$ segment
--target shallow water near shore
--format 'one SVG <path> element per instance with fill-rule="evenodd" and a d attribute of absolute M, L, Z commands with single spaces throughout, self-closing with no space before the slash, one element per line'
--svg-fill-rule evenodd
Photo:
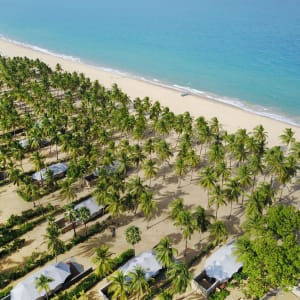
<path fill-rule="evenodd" d="M 57 0 L 48 1 L 26 0 L 1 1 L 0 22 L 0 34 L 4 37 L 29 45 L 40 51 L 49 51 L 63 55 L 68 59 L 76 59 L 143 79 L 153 81 L 157 84 L 165 84 L 177 89 L 201 95 L 270 117 L 295 124 L 300 124 L 300 3 L 296 0 L 283 1 L 273 0 L 260 1 L 218 0 L 163 1 L 154 0 L 149 3 L 145 3 L 135 0 L 124 1 L 116 0 L 107 2 L 92 0 L 84 2 L 67 0 L 62 2 Z"/>

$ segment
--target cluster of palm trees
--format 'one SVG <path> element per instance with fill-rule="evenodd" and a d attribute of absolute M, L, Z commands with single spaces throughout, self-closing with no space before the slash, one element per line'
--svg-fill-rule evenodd
<path fill-rule="evenodd" d="M 212 229 L 212 235 L 219 244 L 227 234 L 224 222 L 218 219 L 220 210 L 225 206 L 230 207 L 229 220 L 237 203 L 246 209 L 247 217 L 263 212 L 265 208 L 273 204 L 277 195 L 277 200 L 282 200 L 283 189 L 288 186 L 297 175 L 300 158 L 300 143 L 295 140 L 293 131 L 287 128 L 280 137 L 283 145 L 268 148 L 267 135 L 262 125 L 257 125 L 251 133 L 244 129 L 238 129 L 234 134 L 223 130 L 217 118 L 207 120 L 203 117 L 194 118 L 187 112 L 176 115 L 158 102 L 151 102 L 148 97 L 131 100 L 115 83 L 110 89 L 106 89 L 96 81 L 92 82 L 82 74 L 64 72 L 58 64 L 54 71 L 39 60 L 32 61 L 26 58 L 6 58 L 0 56 L 0 169 L 6 172 L 10 181 L 21 186 L 20 191 L 26 200 L 33 201 L 39 199 L 45 187 L 49 189 L 59 188 L 61 196 L 70 202 L 76 198 L 75 186 L 83 183 L 85 176 L 99 170 L 93 194 L 99 203 L 107 207 L 107 211 L 115 218 L 128 211 L 135 213 L 141 210 L 147 220 L 147 228 L 158 209 L 155 193 L 158 188 L 155 184 L 155 179 L 160 175 L 164 181 L 166 176 L 177 178 L 177 189 L 181 189 L 183 184 L 190 184 L 196 181 L 207 193 L 207 206 L 214 209 L 215 222 L 209 225 Z M 205 231 L 209 223 L 207 210 L 199 206 L 194 211 L 184 208 L 182 200 L 175 199 L 171 208 L 171 217 L 182 230 L 186 243 L 195 230 Z M 35 183 L 28 174 L 24 173 L 22 163 L 25 158 L 30 158 L 35 170 L 39 172 L 45 165 L 46 160 L 44 144 L 45 139 L 48 143 L 49 155 L 54 151 L 58 160 L 59 153 L 64 153 L 69 166 L 65 179 L 57 181 L 49 171 L 42 184 Z M 18 141 L 21 132 L 30 142 L 27 148 L 22 147 Z M 73 225 L 74 221 L 74 213 L 70 207 L 65 214 Z M 118 170 L 114 172 L 107 172 L 114 163 L 118 161 Z M 181 204 L 181 213 L 175 212 Z"/>

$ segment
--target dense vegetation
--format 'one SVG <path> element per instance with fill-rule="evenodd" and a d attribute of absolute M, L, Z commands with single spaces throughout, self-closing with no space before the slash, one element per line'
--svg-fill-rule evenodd
<path fill-rule="evenodd" d="M 238 241 L 238 254 L 244 265 L 244 271 L 248 276 L 245 289 L 250 296 L 259 297 L 271 289 L 279 287 L 284 288 L 292 286 L 300 278 L 299 212 L 292 207 L 297 200 L 290 197 L 288 191 L 298 190 L 297 180 L 300 158 L 300 142 L 295 140 L 293 131 L 288 128 L 280 135 L 281 145 L 269 147 L 266 133 L 262 125 L 258 125 L 250 132 L 243 128 L 231 134 L 223 129 L 216 117 L 208 120 L 201 116 L 194 119 L 188 112 L 176 115 L 158 102 L 151 102 L 148 98 L 132 100 L 114 84 L 111 89 L 106 89 L 96 81 L 92 82 L 82 74 L 64 72 L 58 64 L 54 71 L 39 60 L 32 61 L 26 58 L 0 58 L 0 171 L 5 172 L 10 182 L 18 186 L 25 201 L 35 201 L 45 194 L 59 189 L 62 197 L 70 201 L 76 198 L 75 187 L 83 184 L 85 176 L 93 173 L 97 167 L 98 173 L 94 195 L 99 203 L 105 205 L 109 213 L 115 220 L 125 212 L 143 212 L 148 224 L 158 211 L 153 182 L 159 175 L 164 179 L 166 175 L 177 178 L 179 192 L 183 180 L 197 181 L 200 187 L 207 192 L 207 204 L 213 211 L 213 216 L 201 206 L 191 209 L 186 207 L 182 198 L 176 198 L 170 205 L 170 217 L 181 230 L 187 245 L 194 231 L 202 232 L 209 231 L 209 238 L 215 244 L 224 243 L 231 233 L 226 226 L 234 217 L 233 207 L 238 203 L 247 218 L 240 230 L 241 236 Z M 49 171 L 40 184 L 33 180 L 29 174 L 24 173 L 22 163 L 25 157 L 30 158 L 36 172 L 44 168 L 46 162 L 41 150 L 45 145 L 43 141 L 47 141 L 49 153 L 65 153 L 69 166 L 65 179 L 57 180 Z M 228 205 L 229 209 L 228 219 L 220 218 L 220 211 Z M 28 147 L 22 147 L 18 141 L 21 135 L 28 139 Z M 116 160 L 120 163 L 116 172 L 107 173 Z M 170 275 L 178 275 L 176 265 Z M 73 239 L 85 239 L 80 236 Z M 60 241 L 52 239 L 52 243 Z"/>

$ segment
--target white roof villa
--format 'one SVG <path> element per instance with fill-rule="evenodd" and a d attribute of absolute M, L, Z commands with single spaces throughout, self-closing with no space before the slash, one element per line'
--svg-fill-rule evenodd
<path fill-rule="evenodd" d="M 39 181 L 47 179 L 45 175 L 48 169 L 53 171 L 53 175 L 56 176 L 62 175 L 63 174 L 67 171 L 68 167 L 67 164 L 63 163 L 57 163 L 45 168 L 40 171 L 33 173 L 32 176 L 33 179 Z"/>
<path fill-rule="evenodd" d="M 236 248 L 234 241 L 233 241 L 220 248 L 215 252 L 206 260 L 204 270 L 199 274 L 195 276 L 193 283 L 195 289 L 199 291 L 206 296 L 213 292 L 218 285 L 229 280 L 234 274 L 240 270 L 243 264 L 237 260 L 237 257 L 234 252 Z"/>
<path fill-rule="evenodd" d="M 50 291 L 54 291 L 62 285 L 71 274 L 70 267 L 68 263 L 60 262 L 55 264 L 49 265 L 38 271 L 24 280 L 18 283 L 12 290 L 10 294 L 10 300 L 33 300 L 41 298 L 45 295 L 45 291 L 38 292 L 35 286 L 35 278 L 39 277 L 42 273 L 46 277 L 54 279 L 49 283 Z"/>
<path fill-rule="evenodd" d="M 156 276 L 162 268 L 162 266 L 157 260 L 154 252 L 150 250 L 151 251 L 146 251 L 128 261 L 126 264 L 119 268 L 119 270 L 123 272 L 126 275 L 131 272 L 135 272 L 134 271 L 137 267 L 141 267 L 144 270 L 146 279 L 148 280 L 152 277 Z"/>
<path fill-rule="evenodd" d="M 205 270 L 208 276 L 216 279 L 220 281 L 221 283 L 231 278 L 243 265 L 241 262 L 237 261 L 237 258 L 234 252 L 236 248 L 234 242 L 231 242 L 222 247 L 210 256 L 206 261 L 205 266 Z"/>
<path fill-rule="evenodd" d="M 145 276 L 147 280 L 159 274 L 160 270 L 162 269 L 162 265 L 157 261 L 154 251 L 150 250 L 144 252 L 128 261 L 128 262 L 119 268 L 119 271 L 121 271 L 126 275 L 127 275 L 131 272 L 135 272 L 134 271 L 137 267 L 141 267 L 145 273 Z M 105 300 L 109 300 L 110 299 L 108 295 L 107 294 L 108 289 L 111 283 L 109 281 L 103 288 L 98 290 L 101 299 Z M 128 277 L 128 280 L 130 280 L 130 277 Z"/>
<path fill-rule="evenodd" d="M 104 206 L 98 204 L 95 198 L 93 197 L 91 197 L 81 202 L 73 207 L 77 210 L 81 208 L 81 207 L 85 207 L 90 211 L 91 217 L 95 216 L 96 215 L 104 209 Z"/>

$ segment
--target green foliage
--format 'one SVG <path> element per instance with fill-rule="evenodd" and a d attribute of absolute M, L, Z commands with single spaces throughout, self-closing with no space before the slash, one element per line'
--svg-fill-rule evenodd
<path fill-rule="evenodd" d="M 136 244 L 141 240 L 141 234 L 139 228 L 135 226 L 131 226 L 127 228 L 125 233 L 126 235 L 126 241 L 132 245 L 134 246 Z"/>
<path fill-rule="evenodd" d="M 39 206 L 35 209 L 30 209 L 22 212 L 21 215 L 16 215 L 12 214 L 7 221 L 6 225 L 3 225 L 7 228 L 10 228 L 14 226 L 23 224 L 25 222 L 34 218 L 50 212 L 54 210 L 55 209 L 53 205 L 49 203 L 46 207 Z"/>
<path fill-rule="evenodd" d="M 230 292 L 229 291 L 225 289 L 221 289 L 220 291 L 216 291 L 212 294 L 209 296 L 209 300 L 224 300 L 228 295 L 229 297 Z"/>
<path fill-rule="evenodd" d="M 23 247 L 25 243 L 25 239 L 15 239 L 12 243 L 8 244 L 6 244 L 2 250 L 0 252 L 0 258 L 11 254 L 17 250 Z"/>
<path fill-rule="evenodd" d="M 269 208 L 266 215 L 261 216 L 259 221 L 252 224 L 248 222 L 247 227 L 248 230 L 245 235 L 238 239 L 237 244 L 237 251 L 239 258 L 243 263 L 243 271 L 249 277 L 247 282 L 246 293 L 255 297 L 261 297 L 270 289 L 279 287 L 283 289 L 294 286 L 300 276 L 300 246 L 298 240 L 298 235 L 300 228 L 300 214 L 293 206 L 277 205 Z"/>
<path fill-rule="evenodd" d="M 1 299 L 9 295 L 11 290 L 14 288 L 11 286 L 10 286 L 6 288 L 1 291 L 0 292 L 0 299 Z"/>

